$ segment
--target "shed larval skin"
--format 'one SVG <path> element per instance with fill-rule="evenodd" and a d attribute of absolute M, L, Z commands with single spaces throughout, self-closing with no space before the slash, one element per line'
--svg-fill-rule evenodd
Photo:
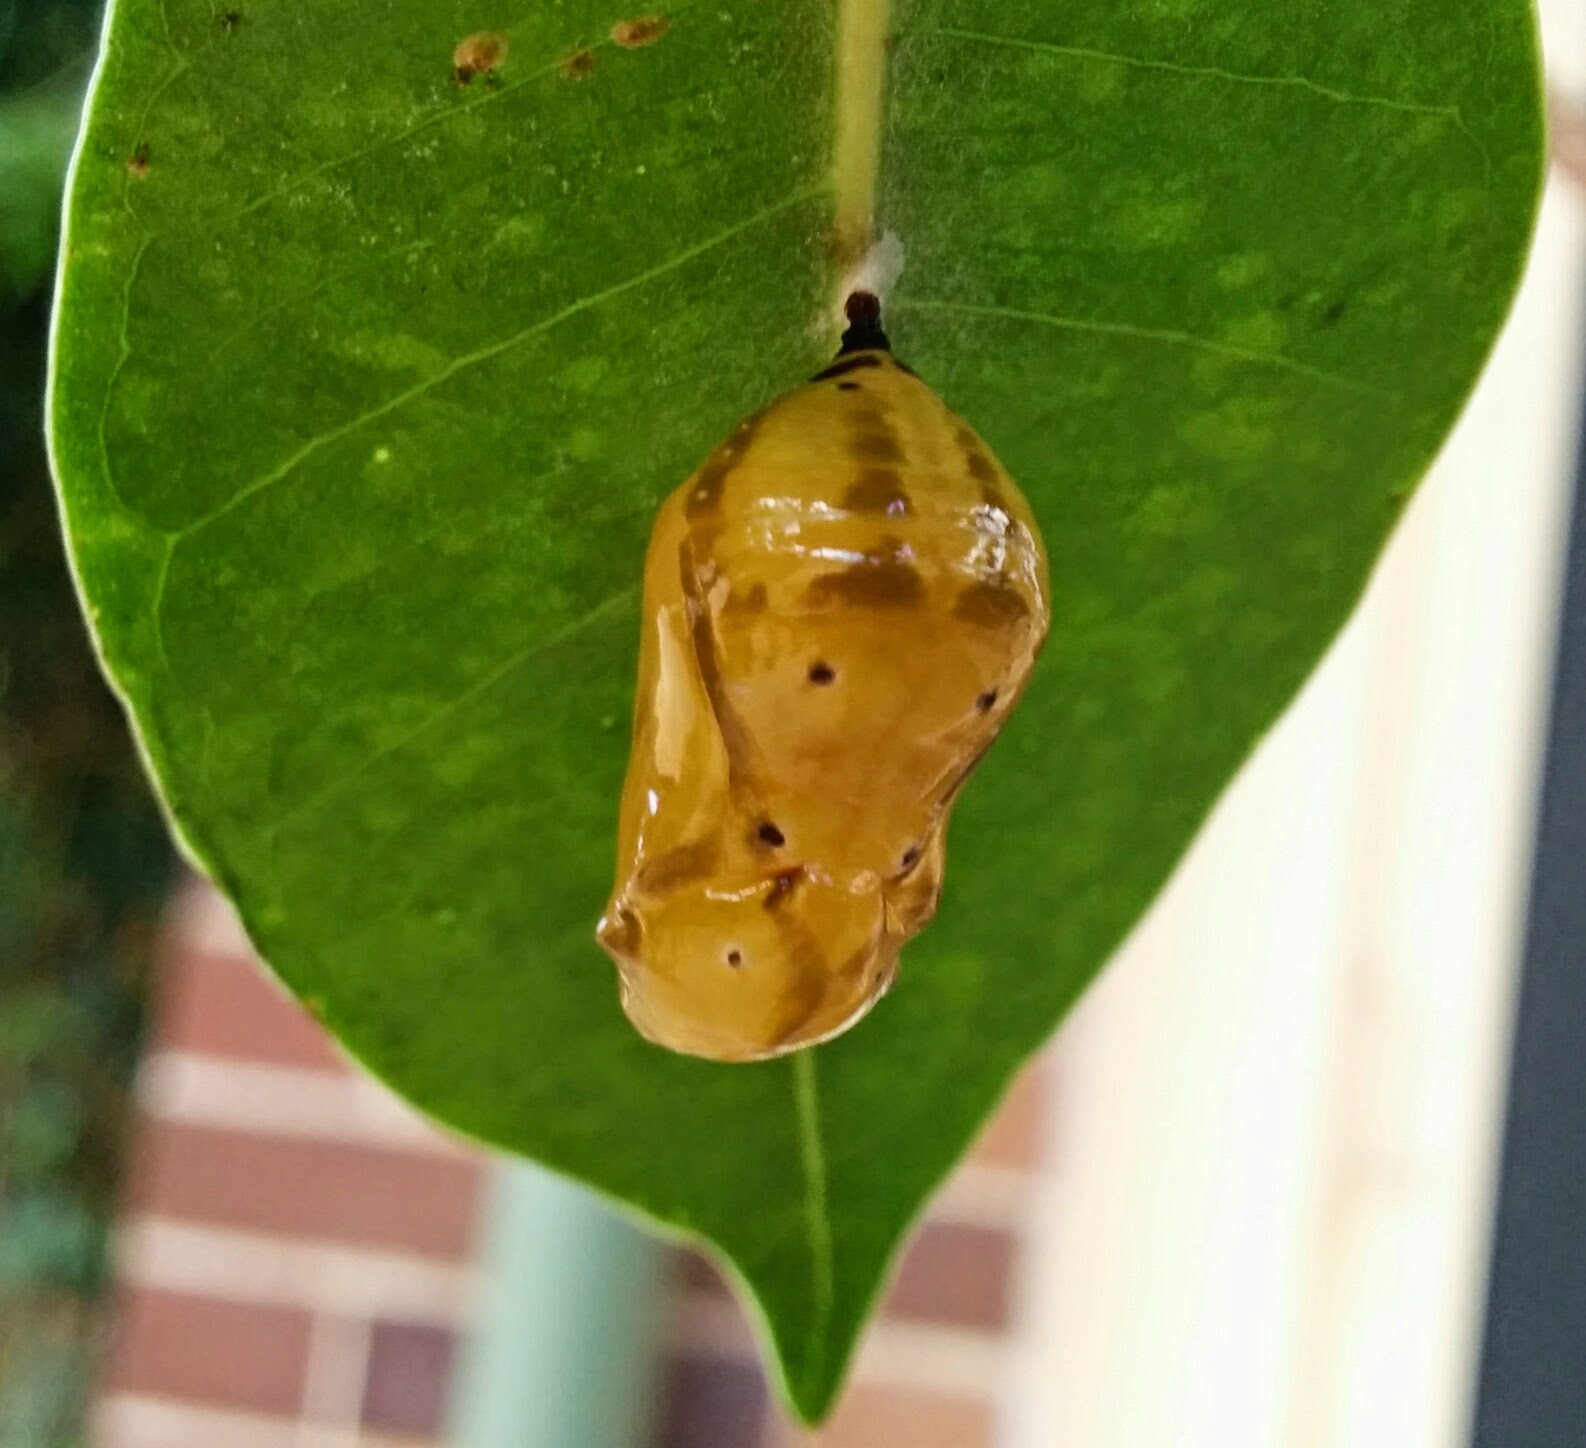
<path fill-rule="evenodd" d="M 851 325 L 836 363 L 741 424 L 661 508 L 648 549 L 632 753 L 620 807 L 617 884 L 596 935 L 618 966 L 624 1009 L 646 1038 L 677 1051 L 721 1061 L 757 1061 L 822 1041 L 852 1026 L 894 981 L 901 946 L 932 919 L 942 883 L 946 825 L 953 801 L 1021 695 L 1049 627 L 1048 573 L 1044 548 L 1027 502 L 982 440 L 889 352 L 875 307 L 850 299 Z"/>

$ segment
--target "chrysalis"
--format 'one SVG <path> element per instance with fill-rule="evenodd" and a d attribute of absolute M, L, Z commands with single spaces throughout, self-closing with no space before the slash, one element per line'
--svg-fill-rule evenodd
<path fill-rule="evenodd" d="M 678 1051 L 728 1062 L 766 1058 L 827 1039 L 852 1025 L 894 980 L 901 946 L 932 919 L 941 885 L 948 811 L 1024 688 L 1049 626 L 1047 562 L 1028 504 L 982 440 L 890 352 L 874 296 L 854 293 L 837 361 L 742 423 L 661 507 L 648 549 L 632 753 L 620 810 L 618 883 L 596 934 L 618 966 L 624 1009 L 645 1037 Z"/>

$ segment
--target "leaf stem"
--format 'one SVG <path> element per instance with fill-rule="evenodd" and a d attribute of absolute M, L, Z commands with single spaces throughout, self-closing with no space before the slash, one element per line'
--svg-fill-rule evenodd
<path fill-rule="evenodd" d="M 875 202 L 878 176 L 890 6 L 889 0 L 838 0 L 836 131 L 833 175 L 836 242 L 839 266 L 844 269 L 856 263 L 874 242 Z"/>

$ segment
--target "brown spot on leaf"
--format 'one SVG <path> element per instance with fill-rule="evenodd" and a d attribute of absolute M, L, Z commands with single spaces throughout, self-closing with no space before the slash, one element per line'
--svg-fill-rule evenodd
<path fill-rule="evenodd" d="M 454 62 L 453 80 L 460 85 L 468 85 L 475 77 L 493 72 L 503 63 L 508 49 L 508 42 L 505 36 L 495 32 L 480 32 L 467 36 L 456 45 L 453 58 Z"/>
<path fill-rule="evenodd" d="M 660 39 L 669 28 L 671 21 L 663 16 L 648 16 L 619 21 L 612 27 L 611 38 L 618 47 L 632 49 L 647 46 Z"/>
<path fill-rule="evenodd" d="M 958 595 L 954 608 L 955 616 L 976 626 L 996 628 L 1006 627 L 1023 621 L 1029 615 L 1029 607 L 1023 595 L 1007 581 L 998 579 L 976 583 L 967 587 Z"/>
<path fill-rule="evenodd" d="M 222 12 L 217 18 L 217 22 L 222 30 L 229 34 L 234 33 L 239 29 L 244 20 L 244 14 L 238 9 L 229 9 Z"/>
<path fill-rule="evenodd" d="M 146 143 L 139 143 L 128 157 L 126 163 L 127 170 L 134 176 L 141 179 L 148 175 L 150 164 L 150 146 Z"/>
<path fill-rule="evenodd" d="M 596 57 L 590 49 L 582 49 L 574 52 L 564 59 L 561 66 L 561 73 L 566 80 L 580 81 L 591 75 L 596 67 Z"/>

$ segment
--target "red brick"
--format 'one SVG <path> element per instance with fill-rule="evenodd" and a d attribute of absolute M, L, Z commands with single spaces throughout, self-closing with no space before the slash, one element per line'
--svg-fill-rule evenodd
<path fill-rule="evenodd" d="M 472 1158 L 336 1142 L 288 1138 L 145 1118 L 136 1137 L 129 1195 L 133 1210 L 198 1222 L 461 1258 L 471 1249 L 481 1165 Z"/>
<path fill-rule="evenodd" d="M 707 1355 L 681 1357 L 668 1364 L 663 1407 L 655 1440 L 659 1448 L 757 1448 L 768 1416 L 769 1396 L 759 1363 L 752 1358 L 740 1360 Z"/>
<path fill-rule="evenodd" d="M 125 1289 L 119 1292 L 105 1380 L 108 1390 L 160 1395 L 257 1413 L 295 1416 L 300 1409 L 308 1359 L 311 1324 L 309 1313 L 294 1309 L 221 1300 L 155 1289 Z"/>
<path fill-rule="evenodd" d="M 1040 1163 L 1047 1108 L 1046 1075 L 1039 1062 L 1016 1078 L 1009 1091 L 971 1149 L 970 1160 L 987 1165 L 1033 1169 Z"/>
<path fill-rule="evenodd" d="M 850 1387 L 831 1419 L 818 1431 L 805 1432 L 785 1424 L 775 1438 L 776 1448 L 990 1448 L 995 1440 L 995 1413 L 988 1402 L 921 1391 L 864 1384 Z"/>
<path fill-rule="evenodd" d="M 323 1029 L 256 961 L 242 955 L 178 950 L 171 953 L 162 978 L 155 1039 L 160 1047 L 244 1060 L 342 1071 L 350 1069 Z"/>
<path fill-rule="evenodd" d="M 441 1433 L 455 1354 L 455 1335 L 445 1326 L 422 1323 L 378 1322 L 373 1325 L 361 1418 L 365 1425 L 384 1430 L 435 1438 Z"/>
<path fill-rule="evenodd" d="M 1017 1243 L 1009 1233 L 990 1228 L 928 1222 L 912 1240 L 882 1310 L 890 1316 L 992 1331 L 1004 1328 L 1009 1324 Z"/>

